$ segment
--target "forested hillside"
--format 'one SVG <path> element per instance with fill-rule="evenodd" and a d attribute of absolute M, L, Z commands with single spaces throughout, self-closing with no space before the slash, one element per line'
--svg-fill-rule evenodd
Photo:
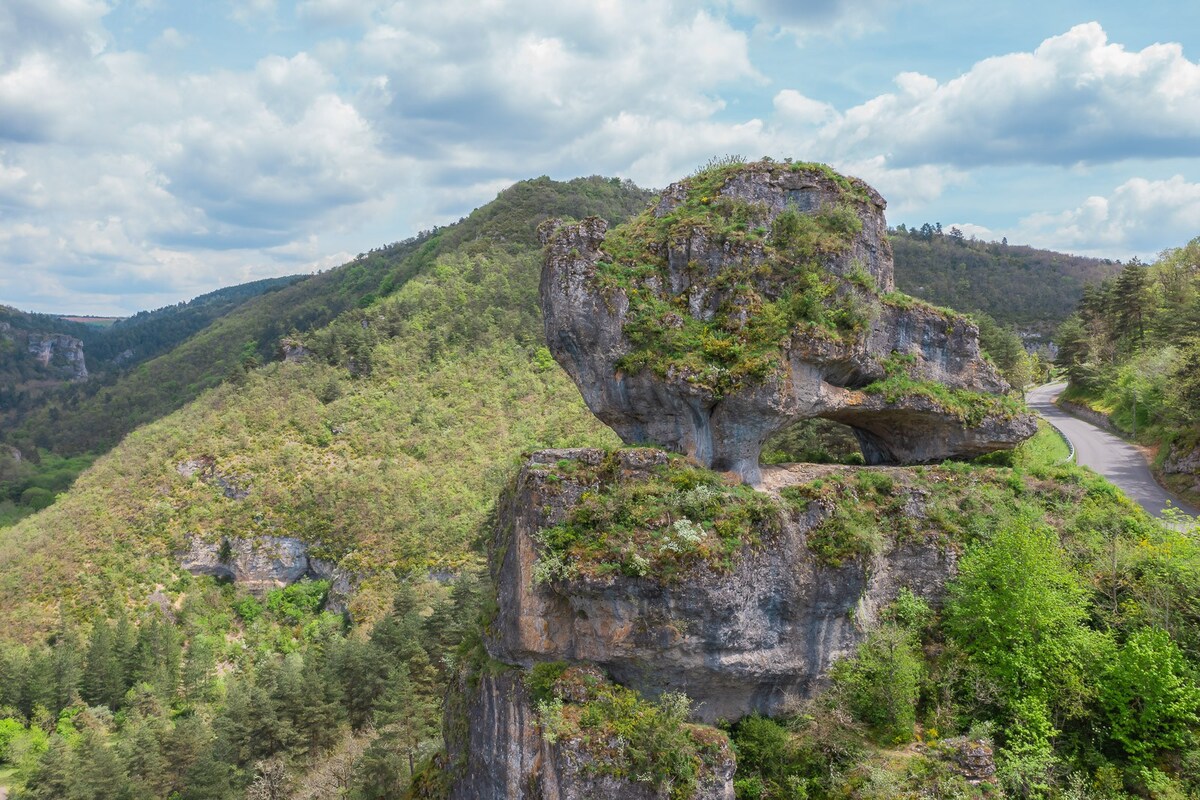
<path fill-rule="evenodd" d="M 21 396 L 41 394 L 45 386 L 58 384 L 71 378 L 70 366 L 62 360 L 61 353 L 44 364 L 30 350 L 30 336 L 35 337 L 35 341 L 61 335 L 79 339 L 95 330 L 88 326 L 49 315 L 25 313 L 0 304 L 0 420 L 4 419 L 5 411 L 18 403 Z"/>
<path fill-rule="evenodd" d="M 141 796 L 240 797 L 256 779 L 319 784 L 353 779 L 363 797 L 394 796 L 401 779 L 433 743 L 454 645 L 474 623 L 477 598 L 470 575 L 479 565 L 477 538 L 512 464 L 530 447 L 614 444 L 542 346 L 537 290 L 541 262 L 535 227 L 545 216 L 600 214 L 616 220 L 645 205 L 647 193 L 603 178 L 557 183 L 543 179 L 516 185 L 471 218 L 414 243 L 385 273 L 404 277 L 372 300 L 351 292 L 352 307 L 327 327 L 294 337 L 309 353 L 299 362 L 260 364 L 239 360 L 231 378 L 170 415 L 142 427 L 96 463 L 56 505 L 0 533 L 0 671 L 1 705 L 17 709 L 15 728 L 0 728 L 0 770 L 14 765 L 34 798 L 131 785 Z M 244 590 L 180 571 L 175 556 L 190 538 L 260 535 L 293 535 L 356 577 L 350 629 L 340 615 L 321 612 L 329 582 L 306 581 L 256 600 Z M 223 474 L 240 476 L 249 492 L 238 500 L 176 467 L 199 456 L 211 458 Z M 354 285 L 331 272 L 276 293 L 269 300 L 322 280 L 330 287 Z M 429 580 L 430 573 L 459 575 L 452 590 Z M 343 269 L 359 276 L 374 254 Z M 339 300 L 313 293 L 309 307 Z M 124 754 L 137 751 L 150 760 L 133 763 Z"/>
<path fill-rule="evenodd" d="M 1085 292 L 1076 312 L 1058 331 L 1059 362 L 1066 370 L 1070 385 L 1063 398 L 1082 403 L 1107 414 L 1115 425 L 1138 440 L 1158 448 L 1156 467 L 1167 482 L 1194 502 L 1200 501 L 1200 352 L 1200 238 L 1165 252 L 1159 260 L 1149 266 L 1133 260 L 1116 276 Z"/>
<path fill-rule="evenodd" d="M 908 230 L 903 225 L 893 230 L 891 238 L 895 257 L 895 282 L 900 290 L 933 303 L 950 307 L 963 312 L 985 312 L 1002 325 L 1049 336 L 1060 322 L 1072 313 L 1085 288 L 1115 274 L 1121 268 L 1116 262 L 1064 254 L 1025 246 L 966 239 L 956 228 L 945 234 L 937 227 L 926 225 Z"/>
<path fill-rule="evenodd" d="M 254 281 L 210 292 L 188 301 L 150 311 L 143 311 L 93 332 L 83 340 L 93 372 L 129 367 L 171 349 L 243 303 L 260 295 L 287 287 L 307 277 L 296 275 Z"/>

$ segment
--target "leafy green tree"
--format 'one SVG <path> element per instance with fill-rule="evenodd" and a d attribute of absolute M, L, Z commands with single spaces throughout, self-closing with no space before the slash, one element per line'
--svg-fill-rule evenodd
<path fill-rule="evenodd" d="M 1054 530 L 1026 519 L 1018 519 L 994 531 L 990 539 L 973 548 L 961 561 L 958 578 L 950 585 L 945 625 L 952 638 L 997 690 L 1002 707 L 1012 714 L 1018 702 L 1031 697 L 1068 716 L 1080 716 L 1094 690 L 1092 678 L 1096 665 L 1110 646 L 1107 638 L 1086 628 L 1088 609 L 1086 590 L 1069 567 Z"/>
<path fill-rule="evenodd" d="M 1191 729 L 1200 722 L 1200 691 L 1192 677 L 1192 671 L 1183 654 L 1163 629 L 1143 628 L 1134 633 L 1123 645 L 1101 678 L 1100 700 L 1108 725 L 1109 735 L 1123 749 L 1126 756 L 1135 763 L 1147 765 L 1162 751 L 1179 751 L 1193 740 Z"/>
<path fill-rule="evenodd" d="M 1051 724 L 1050 713 L 1044 698 L 1028 696 L 1014 700 L 1011 709 L 1011 721 L 1008 727 L 1006 742 L 999 754 L 998 773 L 1001 781 L 1014 797 L 1045 797 L 1051 792 L 1054 781 L 1052 771 L 1058 761 L 1051 743 L 1059 733 Z"/>
<path fill-rule="evenodd" d="M 907 742 L 913 737 L 916 720 L 916 708 L 924 666 L 913 637 L 906 631 L 890 624 L 875 629 L 858 648 L 854 658 L 842 660 L 835 665 L 832 676 L 854 717 L 869 726 L 874 736 L 880 741 L 887 744 Z"/>

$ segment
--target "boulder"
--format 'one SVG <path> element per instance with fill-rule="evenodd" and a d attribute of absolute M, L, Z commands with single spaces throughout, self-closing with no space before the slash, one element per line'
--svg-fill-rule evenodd
<path fill-rule="evenodd" d="M 759 454 L 764 440 L 797 419 L 823 416 L 852 427 L 869 464 L 934 462 L 1010 448 L 1036 432 L 1036 420 L 1017 402 L 1004 397 L 1009 387 L 980 353 L 976 325 L 960 315 L 896 294 L 882 198 L 863 182 L 838 175 L 825 166 L 765 161 L 712 168 L 669 187 L 655 205 L 618 229 L 595 217 L 568 226 L 551 219 L 539 230 L 546 247 L 540 294 L 549 349 L 578 385 L 589 408 L 628 444 L 654 443 L 752 483 L 760 481 Z"/>

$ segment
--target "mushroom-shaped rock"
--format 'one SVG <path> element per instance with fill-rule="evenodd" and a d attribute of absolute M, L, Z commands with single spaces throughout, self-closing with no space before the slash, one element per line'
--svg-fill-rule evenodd
<path fill-rule="evenodd" d="M 578 385 L 589 408 L 629 444 L 655 444 L 693 457 L 705 467 L 735 472 L 750 484 L 759 482 L 759 453 L 765 439 L 798 419 L 824 416 L 854 429 L 868 464 L 919 463 L 974 456 L 1014 446 L 1037 430 L 1033 416 L 1006 395 L 1009 386 L 980 354 L 977 327 L 964 317 L 896 293 L 882 197 L 862 181 L 841 176 L 824 165 L 766 161 L 715 166 L 667 188 L 657 203 L 629 222 L 610 231 L 605 221 L 592 217 L 571 226 L 548 220 L 540 231 L 546 249 L 540 292 L 549 349 Z"/>

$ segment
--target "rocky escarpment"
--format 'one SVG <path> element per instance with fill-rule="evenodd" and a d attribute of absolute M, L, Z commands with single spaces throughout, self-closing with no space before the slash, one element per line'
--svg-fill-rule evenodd
<path fill-rule="evenodd" d="M 629 800 L 657 800 L 670 794 L 644 775 L 629 774 L 621 762 L 623 742 L 608 740 L 602 731 L 590 739 L 576 731 L 563 731 L 557 736 L 546 736 L 545 705 L 540 714 L 525 672 L 514 668 L 481 675 L 474 685 L 465 683 L 457 688 L 460 696 L 469 698 L 469 710 L 449 715 L 450 725 L 461 727 L 447 730 L 447 758 L 458 777 L 451 783 L 450 797 L 465 800 L 591 800 L 598 798 L 625 798 Z M 736 763 L 726 735 L 715 729 L 697 725 L 684 728 L 687 743 L 695 745 L 700 763 L 687 796 L 692 800 L 734 800 L 733 777 Z M 576 670 L 585 680 L 575 680 L 570 688 L 561 685 L 554 696 L 556 713 L 569 715 L 597 701 L 595 689 L 602 691 L 609 685 L 595 670 Z M 583 684 L 588 678 L 595 682 L 592 688 Z"/>
<path fill-rule="evenodd" d="M 18 361 L 33 362 L 34 376 L 38 379 L 52 378 L 57 380 L 84 381 L 88 376 L 82 340 L 65 334 L 32 331 L 13 326 L 10 322 L 0 322 L 0 355 L 7 350 L 16 354 Z"/>
<path fill-rule="evenodd" d="M 977 328 L 965 318 L 894 293 L 892 259 L 880 195 L 860 181 L 845 178 L 822 166 L 766 162 L 713 168 L 667 188 L 657 205 L 613 231 L 597 217 L 567 227 L 552 220 L 541 228 L 546 251 L 541 293 L 549 349 L 578 385 L 590 409 L 630 444 L 653 443 L 691 456 L 706 467 L 733 471 L 752 484 L 759 480 L 758 456 L 765 438 L 797 419 L 822 416 L 852 426 L 869 464 L 935 462 L 951 457 L 969 457 L 1014 446 L 1037 430 L 1032 416 L 1002 396 L 1009 388 L 979 350 Z"/>
<path fill-rule="evenodd" d="M 63 372 L 70 381 L 82 381 L 88 378 L 82 341 L 69 335 L 48 333 L 28 333 L 27 351 L 44 368 Z"/>
<path fill-rule="evenodd" d="M 233 582 L 260 597 L 270 590 L 287 586 L 304 578 L 329 581 L 330 585 L 324 608 L 337 613 L 345 613 L 354 588 L 351 575 L 336 564 L 310 555 L 308 545 L 300 539 L 289 536 L 263 536 L 245 537 L 234 535 L 215 536 L 191 536 L 177 557 L 181 567 L 195 575 L 208 575 Z M 220 470 L 214 457 L 203 455 L 177 463 L 174 469 L 181 478 L 198 480 L 219 490 L 225 498 L 235 501 L 246 500 L 252 488 L 245 476 L 224 473 Z"/>
<path fill-rule="evenodd" d="M 490 555 L 498 609 L 483 638 L 489 663 L 460 685 L 447 733 L 455 798 L 656 797 L 635 782 L 621 790 L 580 783 L 607 763 L 607 776 L 624 775 L 622 761 L 597 743 L 594 727 L 559 723 L 602 718 L 587 702 L 571 717 L 570 693 L 555 694 L 567 705 L 538 705 L 530 687 L 539 671 L 573 665 L 647 701 L 686 695 L 694 722 L 735 721 L 750 713 L 774 714 L 822 689 L 832 663 L 853 653 L 886 608 L 904 589 L 936 606 L 956 569 L 959 544 L 939 527 L 973 490 L 968 481 L 943 481 L 938 468 L 855 468 L 808 465 L 764 468 L 762 491 L 731 483 L 679 456 L 644 448 L 612 452 L 590 449 L 541 451 L 530 458 L 501 502 Z M 710 752 L 709 783 L 697 786 L 691 797 L 731 797 L 718 742 Z M 701 726 L 696 734 L 703 742 L 720 732 Z"/>
<path fill-rule="evenodd" d="M 494 565 L 499 611 L 486 639 L 489 653 L 502 662 L 527 666 L 555 658 L 598 664 L 622 684 L 654 697 L 666 691 L 684 691 L 696 704 L 697 718 L 735 720 L 751 712 L 778 714 L 787 700 L 811 695 L 834 661 L 851 653 L 874 621 L 877 610 L 894 600 L 902 587 L 936 603 L 956 564 L 956 551 L 941 534 L 923 529 L 924 500 L 920 491 L 896 490 L 897 512 L 912 521 L 913 533 L 903 541 L 864 543 L 847 540 L 842 547 L 821 547 L 829 537 L 831 505 L 779 495 L 811 481 L 813 473 L 770 468 L 765 477 L 773 489 L 766 512 L 737 531 L 735 541 L 722 540 L 721 523 L 697 520 L 706 510 L 687 511 L 688 491 L 680 493 L 677 510 L 646 522 L 649 531 L 642 542 L 636 536 L 610 548 L 579 540 L 564 548 L 564 570 L 548 573 L 544 564 L 554 562 L 559 530 L 592 513 L 585 492 L 619 498 L 627 488 L 677 470 L 662 451 L 620 451 L 611 457 L 597 450 L 539 452 L 524 469 L 504 509 Z M 676 537 L 681 519 L 700 535 Z M 727 507 L 737 500 L 727 495 L 714 503 Z M 617 538 L 610 530 L 596 535 Z"/>
<path fill-rule="evenodd" d="M 305 543 L 293 537 L 277 536 L 248 539 L 236 537 L 224 537 L 217 541 L 207 541 L 198 537 L 190 538 L 184 551 L 179 554 L 179 561 L 182 568 L 196 575 L 208 575 L 233 582 L 260 597 L 270 590 L 286 586 L 305 578 L 330 581 L 330 586 L 324 608 L 335 613 L 344 613 L 353 588 L 350 575 L 333 563 L 311 556 Z"/>

